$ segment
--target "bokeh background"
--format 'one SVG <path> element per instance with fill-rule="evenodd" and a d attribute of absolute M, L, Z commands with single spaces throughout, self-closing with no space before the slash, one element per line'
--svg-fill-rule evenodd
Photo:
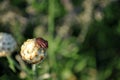
<path fill-rule="evenodd" d="M 30 38 L 41 37 L 49 41 L 49 46 L 46 59 L 40 64 L 40 68 L 38 69 L 39 75 L 39 80 L 120 80 L 120 0 L 0 0 L 0 32 L 6 32 L 12 34 L 15 38 L 18 44 L 18 48 L 11 57 L 10 61 L 5 57 L 0 57 L 0 80 L 32 80 L 32 74 L 31 65 L 23 61 L 19 55 L 20 51 L 20 47 L 24 41 Z M 8 65 L 14 66 L 15 70 L 11 69 Z"/>

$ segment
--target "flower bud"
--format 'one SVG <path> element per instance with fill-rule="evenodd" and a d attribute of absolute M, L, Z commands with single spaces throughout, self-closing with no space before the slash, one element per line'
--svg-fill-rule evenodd
<path fill-rule="evenodd" d="M 12 52 L 16 49 L 17 45 L 16 41 L 15 40 L 11 34 L 1 32 L 0 35 L 0 57 L 6 56 L 7 55 L 11 55 Z"/>
<path fill-rule="evenodd" d="M 46 54 L 46 50 L 48 47 L 48 42 L 45 40 L 41 38 L 35 38 L 33 39 L 29 39 L 23 43 L 22 47 L 21 45 L 21 50 L 20 54 L 21 54 L 23 60 L 29 63 L 36 64 L 34 63 L 38 63 L 42 61 L 43 61 L 44 57 L 45 59 Z"/>

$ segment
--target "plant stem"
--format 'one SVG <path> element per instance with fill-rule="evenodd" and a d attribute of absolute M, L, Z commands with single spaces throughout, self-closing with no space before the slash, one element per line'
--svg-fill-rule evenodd
<path fill-rule="evenodd" d="M 55 13 L 54 15 L 55 4 L 55 0 L 49 0 L 49 6 L 48 10 L 49 14 L 48 19 L 48 30 L 51 36 L 53 36 L 54 32 L 54 21 Z"/>
<path fill-rule="evenodd" d="M 38 73 L 37 68 L 37 64 L 33 64 L 32 66 L 33 74 L 33 80 L 37 80 L 38 78 Z"/>

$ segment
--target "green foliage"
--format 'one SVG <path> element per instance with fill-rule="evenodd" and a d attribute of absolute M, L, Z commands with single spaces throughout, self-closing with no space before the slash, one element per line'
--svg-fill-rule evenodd
<path fill-rule="evenodd" d="M 79 1 L 71 0 L 16 0 L 2 0 L 0 3 L 0 32 L 6 32 L 10 33 L 14 36 L 18 43 L 18 49 L 14 52 L 12 56 L 8 57 L 0 58 L 0 80 L 33 80 L 32 65 L 25 62 L 21 59 L 20 52 L 20 46 L 26 39 L 31 38 L 38 37 L 42 37 L 48 40 L 49 46 L 46 59 L 41 63 L 39 65 L 37 70 L 39 75 L 38 76 L 39 80 L 120 80 L 120 24 L 120 3 L 116 0 L 112 2 L 112 0 L 103 1 L 102 4 L 99 0 L 95 2 L 93 0 L 93 5 L 91 5 L 93 8 L 91 17 L 88 10 L 87 14 L 83 16 L 84 11 L 89 8 L 85 3 L 89 4 L 89 0 L 77 0 Z M 87 34 L 85 35 L 81 33 L 84 32 L 84 27 L 89 28 L 85 30 Z M 81 35 L 86 39 L 81 43 Z M 88 14 L 91 18 L 90 21 L 86 19 L 88 19 Z M 87 26 L 81 25 L 85 22 Z M 84 8 L 84 10 L 80 10 Z M 97 9 L 96 7 L 97 4 Z"/>

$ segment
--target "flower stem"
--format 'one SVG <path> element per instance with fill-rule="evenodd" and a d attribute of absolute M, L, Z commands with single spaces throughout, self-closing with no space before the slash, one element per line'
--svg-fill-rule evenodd
<path fill-rule="evenodd" d="M 49 5 L 48 9 L 49 7 L 48 11 L 49 15 L 48 16 L 48 27 L 49 25 L 48 30 L 48 31 L 53 38 L 54 30 L 54 26 L 55 28 L 54 24 L 55 12 L 55 0 L 49 0 Z"/>
<path fill-rule="evenodd" d="M 33 74 L 33 80 L 38 80 L 38 73 L 37 68 L 37 64 L 33 64 L 32 66 Z"/>

